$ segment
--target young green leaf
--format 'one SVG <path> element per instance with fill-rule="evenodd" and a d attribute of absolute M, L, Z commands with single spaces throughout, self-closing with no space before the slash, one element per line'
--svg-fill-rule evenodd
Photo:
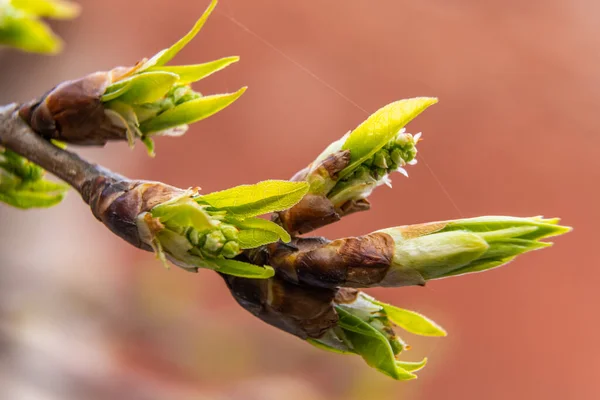
<path fill-rule="evenodd" d="M 244 185 L 221 191 L 212 193 L 198 197 L 198 200 L 206 203 L 215 208 L 226 210 L 235 218 L 242 219 L 290 208 L 302 199 L 308 190 L 309 186 L 306 182 L 297 182 L 268 180 L 252 185 Z"/>
<path fill-rule="evenodd" d="M 278 241 L 280 236 L 271 231 L 262 230 L 258 229 L 246 229 L 239 232 L 239 236 L 237 240 L 241 249 L 250 249 Z"/>
<path fill-rule="evenodd" d="M 217 0 L 212 0 L 210 4 L 203 14 L 193 27 L 184 37 L 167 49 L 162 50 L 145 63 L 143 67 L 140 70 L 140 72 L 155 66 L 163 66 L 176 56 L 197 34 L 205 24 L 208 18 L 218 3 Z"/>
<path fill-rule="evenodd" d="M 260 218 L 255 217 L 252 217 L 241 220 L 234 220 L 231 222 L 240 229 L 245 230 L 261 230 L 270 232 L 276 235 L 277 237 L 275 241 L 279 239 L 286 243 L 291 240 L 289 233 L 279 225 L 271 221 Z"/>
<path fill-rule="evenodd" d="M 414 334 L 425 336 L 446 336 L 447 334 L 443 328 L 428 318 L 418 313 L 404 309 L 372 299 L 369 300 L 376 304 L 382 306 L 387 317 L 395 324 L 407 331 Z"/>
<path fill-rule="evenodd" d="M 147 72 L 135 75 L 117 82 L 107 88 L 106 94 L 102 98 L 103 101 L 118 99 L 123 103 L 134 104 L 152 103 L 161 99 L 166 95 L 174 84 L 179 80 L 179 76 L 175 73 L 160 71 L 154 71 L 152 72 Z"/>
<path fill-rule="evenodd" d="M 240 97 L 246 91 L 246 86 L 234 93 L 222 94 L 202 97 L 195 100 L 188 101 L 166 111 L 156 117 L 144 122 L 140 125 L 140 130 L 145 134 L 149 134 L 161 131 L 181 125 L 193 123 L 206 118 L 220 111 L 228 106 Z"/>
<path fill-rule="evenodd" d="M 0 202 L 3 202 L 15 207 L 23 209 L 36 208 L 45 208 L 53 206 L 61 202 L 65 196 L 65 192 L 57 192 L 53 191 L 49 192 L 30 190 L 21 190 L 15 189 L 13 190 L 0 190 Z"/>
<path fill-rule="evenodd" d="M 179 227 L 192 227 L 200 232 L 212 229 L 216 226 L 215 222 L 198 203 L 187 195 L 181 197 L 158 205 L 151 209 L 151 213 L 154 218 L 159 218 L 162 223 L 168 226 Z"/>
<path fill-rule="evenodd" d="M 391 140 L 399 131 L 403 127 L 428 107 L 438 102 L 436 98 L 419 97 L 421 98 L 416 98 L 401 100 L 395 102 L 387 105 L 377 111 L 350 133 L 341 150 L 350 150 L 351 154 L 351 163 L 340 174 L 340 179 L 353 172 L 355 168 L 371 157 Z"/>
<path fill-rule="evenodd" d="M 212 266 L 217 272 L 234 276 L 252 279 L 266 279 L 274 276 L 274 271 L 272 267 L 268 266 L 260 266 L 235 260 L 222 258 L 213 258 L 206 261 L 214 265 Z"/>
<path fill-rule="evenodd" d="M 424 368 L 427 363 L 427 358 L 424 358 L 422 361 L 418 362 L 396 361 L 397 366 L 409 372 L 416 372 Z"/>
<path fill-rule="evenodd" d="M 415 379 L 417 376 L 405 370 L 397 363 L 391 346 L 386 338 L 378 331 L 366 322 L 344 310 L 341 306 L 337 306 L 336 310 L 339 316 L 339 320 L 338 324 L 344 331 L 346 337 L 350 342 L 354 351 L 363 357 L 367 364 L 373 367 L 397 380 L 406 380 Z"/>
<path fill-rule="evenodd" d="M 40 17 L 47 17 L 57 19 L 70 19 L 75 17 L 80 13 L 80 8 L 78 4 L 62 0 L 9 0 L 12 6 L 26 13 Z"/>
<path fill-rule="evenodd" d="M 187 84 L 195 82 L 205 78 L 225 68 L 235 62 L 239 61 L 239 57 L 235 56 L 227 57 L 217 60 L 195 65 L 173 66 L 157 66 L 147 69 L 148 72 L 156 71 L 160 71 L 173 73 L 179 76 L 178 84 Z"/>
<path fill-rule="evenodd" d="M 4 15 L 1 22 L 0 29 L 0 46 L 2 45 L 14 47 L 24 51 L 49 54 L 54 54 L 60 51 L 62 47 L 62 41 L 52 31 L 46 24 L 39 20 L 20 15 Z"/>
<path fill-rule="evenodd" d="M 559 235 L 569 232 L 572 228 L 558 225 L 561 220 L 557 218 L 549 219 L 545 219 L 541 217 L 522 218 L 518 217 L 494 216 L 486 216 L 484 217 L 470 218 L 459 220 L 448 221 L 447 225 L 443 228 L 444 231 L 459 230 L 466 230 L 472 232 L 479 232 L 489 236 L 491 231 L 502 230 L 502 234 L 496 234 L 496 236 L 508 237 L 507 236 L 530 240 L 536 240 Z M 515 231 L 515 228 L 521 228 L 521 231 Z M 508 232 L 504 229 L 512 229 Z M 510 235 L 505 234 L 510 233 Z"/>

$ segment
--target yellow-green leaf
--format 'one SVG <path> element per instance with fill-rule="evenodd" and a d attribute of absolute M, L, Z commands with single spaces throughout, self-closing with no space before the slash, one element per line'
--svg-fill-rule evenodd
<path fill-rule="evenodd" d="M 47 17 L 57 19 L 70 19 L 75 17 L 80 13 L 80 8 L 78 4 L 69 1 L 59 0 L 9 0 L 12 6 L 22 11 L 35 16 L 42 17 Z"/>
<path fill-rule="evenodd" d="M 23 16 L 4 15 L 0 24 L 0 46 L 4 45 L 14 47 L 24 51 L 31 52 L 51 54 L 59 52 L 62 47 L 62 42 L 45 23 L 39 20 Z"/>
<path fill-rule="evenodd" d="M 21 209 L 38 208 L 45 208 L 53 206 L 61 202 L 65 196 L 65 192 L 44 192 L 25 190 L 9 190 L 5 191 L 0 191 L 0 201 Z"/>
<path fill-rule="evenodd" d="M 222 94 L 203 97 L 183 103 L 162 113 L 156 117 L 143 122 L 140 126 L 140 130 L 145 134 L 158 132 L 178 126 L 195 122 L 209 117 L 227 107 L 241 96 L 246 91 L 246 86 L 234 93 Z"/>
<path fill-rule="evenodd" d="M 151 209 L 151 213 L 154 218 L 159 218 L 162 223 L 174 229 L 191 227 L 200 232 L 208 230 L 213 228 L 217 225 L 216 221 L 213 221 L 208 213 L 190 197 L 182 197 L 158 205 Z"/>
<path fill-rule="evenodd" d="M 226 210 L 232 217 L 240 219 L 257 216 L 271 212 L 284 210 L 291 207 L 301 200 L 308 190 L 309 186 L 307 182 L 294 182 L 286 181 L 268 180 L 252 185 L 242 185 L 229 189 L 204 195 L 199 197 L 199 201 L 205 202 L 214 208 Z"/>
<path fill-rule="evenodd" d="M 123 103 L 134 104 L 150 103 L 162 99 L 179 79 L 179 75 L 169 72 L 155 71 L 138 74 L 117 82 L 107 88 L 107 92 L 102 99 L 104 101 L 118 99 Z M 119 95 L 115 96 L 116 91 Z"/>
<path fill-rule="evenodd" d="M 354 351 L 358 354 L 372 367 L 397 380 L 405 380 L 416 379 L 415 375 L 404 369 L 398 364 L 391 346 L 385 336 L 361 319 L 351 314 L 338 306 L 336 310 L 339 316 L 339 320 L 338 324 L 344 331 L 345 336 L 350 342 Z"/>
<path fill-rule="evenodd" d="M 443 328 L 430 319 L 416 312 L 400 308 L 374 300 L 372 300 L 373 303 L 382 306 L 387 316 L 392 322 L 405 330 L 414 334 L 425 336 L 446 336 L 447 334 Z"/>
<path fill-rule="evenodd" d="M 214 268 L 217 272 L 229 275 L 246 278 L 257 279 L 266 279 L 274 276 L 274 271 L 272 267 L 268 266 L 259 266 L 248 263 L 230 259 L 220 258 L 213 258 L 206 261 L 214 264 Z"/>
<path fill-rule="evenodd" d="M 172 59 L 194 38 L 204 25 L 217 4 L 217 0 L 212 0 L 210 4 L 203 14 L 193 27 L 184 37 L 167 49 L 162 50 L 145 63 L 143 67 L 139 70 L 142 71 L 155 66 L 161 66 L 166 64 Z"/>
<path fill-rule="evenodd" d="M 341 178 L 349 174 L 359 165 L 371 157 L 391 140 L 399 131 L 403 127 L 428 107 L 438 102 L 436 98 L 421 97 L 396 101 L 387 105 L 378 110 L 370 116 L 354 130 L 350 134 L 342 147 L 342 150 L 350 150 L 351 154 L 351 163 L 340 174 Z"/>
<path fill-rule="evenodd" d="M 232 57 L 228 57 L 217 60 L 195 65 L 173 66 L 157 66 L 147 69 L 148 72 L 155 71 L 160 71 L 169 72 L 179 75 L 179 84 L 186 84 L 198 81 L 217 72 L 238 61 L 240 57 L 234 56 Z"/>

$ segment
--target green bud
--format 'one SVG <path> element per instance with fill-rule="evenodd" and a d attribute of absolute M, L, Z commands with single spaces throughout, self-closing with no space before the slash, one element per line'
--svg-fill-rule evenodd
<path fill-rule="evenodd" d="M 489 246 L 484 239 L 473 233 L 458 231 L 454 232 L 444 232 L 396 242 L 394 253 L 394 263 L 406 267 L 418 270 L 425 279 L 463 267 L 476 260 L 488 250 Z"/>
<path fill-rule="evenodd" d="M 223 247 L 221 250 L 221 255 L 227 258 L 232 258 L 236 256 L 240 253 L 240 247 L 238 243 L 234 241 L 228 241 Z"/>
<path fill-rule="evenodd" d="M 220 230 L 214 230 L 206 235 L 206 241 L 203 247 L 203 249 L 212 253 L 217 253 L 223 246 L 226 241 L 226 238 Z"/>
<path fill-rule="evenodd" d="M 412 144 L 412 136 L 409 134 L 404 133 L 400 133 L 397 137 L 395 141 L 396 145 L 401 147 L 403 148 L 408 146 Z"/>
<path fill-rule="evenodd" d="M 198 246 L 200 242 L 201 233 L 196 230 L 192 228 L 191 227 L 188 231 L 188 238 L 191 243 L 195 246 Z"/>
<path fill-rule="evenodd" d="M 401 167 L 404 163 L 401 150 L 397 148 L 395 148 L 390 154 L 392 162 L 397 165 Z"/>
<path fill-rule="evenodd" d="M 387 173 L 387 169 L 383 168 L 375 168 L 374 171 L 373 177 L 378 180 L 385 176 Z"/>
<path fill-rule="evenodd" d="M 239 231 L 238 230 L 235 226 L 227 224 L 221 224 L 220 227 L 221 231 L 226 239 L 231 241 L 232 240 L 237 240 L 238 238 Z"/>
<path fill-rule="evenodd" d="M 386 156 L 387 152 L 384 150 L 380 150 L 374 155 L 373 160 L 373 164 L 377 167 L 384 169 L 388 169 L 388 164 L 386 160 Z"/>
<path fill-rule="evenodd" d="M 389 234 L 394 240 L 394 252 L 392 268 L 382 283 L 385 286 L 396 286 L 422 284 L 427 280 L 486 270 L 503 265 L 513 260 L 517 255 L 530 251 L 550 246 L 551 243 L 540 241 L 544 238 L 559 235 L 569 232 L 571 228 L 558 225 L 558 219 L 502 217 L 480 217 L 385 229 L 380 231 Z"/>
<path fill-rule="evenodd" d="M 229 57 L 201 64 L 177 66 L 166 66 L 201 30 L 218 2 L 213 0 L 207 9 L 194 26 L 184 37 L 170 47 L 159 52 L 149 59 L 144 59 L 126 72 L 121 72 L 122 68 L 110 71 L 111 80 L 102 97 L 106 108 L 117 113 L 128 121 L 134 120 L 126 135 L 132 144 L 137 137 L 152 151 L 154 145 L 148 138 L 155 135 L 168 136 L 180 136 L 187 130 L 188 125 L 209 117 L 227 107 L 240 97 L 246 91 L 245 87 L 233 93 L 204 96 L 191 88 L 189 84 L 203 79 L 237 61 L 239 57 Z M 115 101 L 132 107 L 135 118 L 128 118 L 122 112 L 124 107 L 116 107 Z"/>

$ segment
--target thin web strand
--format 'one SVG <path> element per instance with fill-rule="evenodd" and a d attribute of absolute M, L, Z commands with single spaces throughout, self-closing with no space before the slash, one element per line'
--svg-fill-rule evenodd
<path fill-rule="evenodd" d="M 312 78 L 329 89 L 333 92 L 365 114 L 369 115 L 368 111 L 366 110 L 350 98 L 328 83 L 302 64 L 291 57 L 267 40 L 233 17 L 233 11 L 228 1 L 225 3 L 230 14 L 216 11 L 238 27 L 254 37 L 271 49 L 276 52 Z M 419 159 L 420 158 L 434 179 L 437 183 L 447 199 L 458 213 L 458 215 L 462 218 L 463 214 L 448 191 L 426 161 L 421 152 Z"/>

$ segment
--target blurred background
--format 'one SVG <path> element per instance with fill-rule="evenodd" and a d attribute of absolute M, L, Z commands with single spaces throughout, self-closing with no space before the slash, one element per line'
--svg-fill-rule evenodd
<path fill-rule="evenodd" d="M 409 169 L 410 179 L 395 175 L 393 189 L 381 188 L 372 196 L 373 211 L 352 216 L 319 232 L 331 238 L 365 233 L 390 226 L 481 215 L 558 216 L 576 229 L 545 251 L 524 255 L 508 266 L 487 273 L 431 282 L 426 287 L 367 291 L 382 300 L 426 314 L 450 331 L 447 339 L 404 337 L 414 348 L 406 355 L 414 361 L 427 356 L 430 361 L 416 382 L 396 382 L 367 367 L 360 358 L 323 352 L 254 318 L 235 303 L 220 278 L 208 270 L 193 275 L 177 268 L 165 269 L 151 254 L 134 249 L 97 222 L 75 192 L 54 209 L 23 212 L 0 205 L 0 399 L 220 399 L 381 399 L 597 399 L 600 392 L 600 353 L 597 314 L 600 255 L 594 252 L 595 226 L 599 218 L 600 139 L 597 109 L 600 104 L 600 2 L 589 0 L 476 1 L 334 0 L 323 1 L 223 0 L 201 33 L 178 57 L 177 64 L 197 63 L 237 54 L 242 61 L 194 87 L 205 94 L 232 91 L 247 84 L 250 90 L 230 108 L 194 126 L 183 138 L 158 138 L 156 159 L 149 159 L 141 143 L 132 151 L 124 143 L 80 151 L 84 156 L 130 177 L 164 181 L 181 187 L 200 186 L 207 192 L 270 178 L 285 179 L 310 162 L 325 146 L 364 120 L 367 115 L 393 100 L 416 96 L 438 96 L 441 101 L 408 126 L 409 133 L 424 132 L 417 165 Z M 0 104 L 34 98 L 60 81 L 119 65 L 129 65 L 168 46 L 189 30 L 209 1 L 123 0 L 83 1 L 81 18 L 53 25 L 66 42 L 65 52 L 55 57 L 0 51 Z"/>

